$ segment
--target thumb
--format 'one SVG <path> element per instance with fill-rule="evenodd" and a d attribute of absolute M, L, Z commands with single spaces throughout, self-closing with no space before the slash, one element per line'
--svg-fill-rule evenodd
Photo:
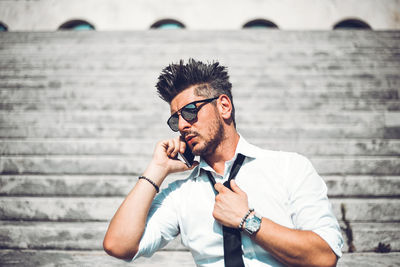
<path fill-rule="evenodd" d="M 233 192 L 243 195 L 241 194 L 245 194 L 245 192 L 241 190 L 237 184 L 236 183 L 234 179 L 233 178 L 230 182 L 231 188 Z"/>

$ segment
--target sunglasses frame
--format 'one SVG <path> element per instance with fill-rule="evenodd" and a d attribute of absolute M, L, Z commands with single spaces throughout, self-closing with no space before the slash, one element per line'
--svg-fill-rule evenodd
<path fill-rule="evenodd" d="M 181 115 L 183 119 L 184 119 L 188 122 L 192 122 L 197 119 L 197 115 L 199 111 L 203 105 L 202 105 L 199 107 L 196 106 L 196 104 L 201 103 L 210 103 L 215 100 L 219 98 L 219 96 L 215 97 L 201 100 L 194 101 L 187 104 L 180 109 L 178 111 L 171 115 L 167 121 L 168 126 L 170 127 L 172 131 L 176 132 L 180 130 L 179 129 L 178 127 L 176 130 L 171 126 L 170 122 L 174 117 L 176 118 L 177 116 L 178 120 L 178 125 L 179 123 L 179 115 Z M 192 109 L 196 111 L 195 117 L 191 120 L 187 120 L 182 113 L 182 109 L 183 110 L 189 105 L 193 105 L 194 103 L 195 107 L 195 108 Z"/>

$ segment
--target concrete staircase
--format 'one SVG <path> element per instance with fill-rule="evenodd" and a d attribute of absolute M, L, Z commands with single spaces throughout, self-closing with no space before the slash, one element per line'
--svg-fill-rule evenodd
<path fill-rule="evenodd" d="M 265 148 L 300 152 L 310 158 L 328 185 L 330 198 L 346 239 L 345 254 L 337 266 L 399 266 L 400 252 L 400 32 L 349 31 L 297 32 L 255 30 L 249 31 L 194 32 L 190 31 L 98 32 L 0 33 L 0 266 L 126 266 L 124 262 L 109 257 L 102 250 L 102 241 L 108 222 L 149 161 L 155 141 L 173 136 L 166 124 L 170 108 L 156 96 L 154 86 L 159 73 L 166 64 L 191 57 L 208 61 L 216 59 L 229 68 L 237 113 L 238 130 L 247 140 Z M 190 253 L 181 245 L 179 238 L 149 259 L 139 259 L 137 266 L 194 266 Z M 167 178 L 171 181 L 186 176 L 181 174 Z"/>

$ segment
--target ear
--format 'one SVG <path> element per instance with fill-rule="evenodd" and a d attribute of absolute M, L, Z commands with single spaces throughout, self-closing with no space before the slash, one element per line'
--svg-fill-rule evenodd
<path fill-rule="evenodd" d="M 218 108 L 221 116 L 224 120 L 228 120 L 231 119 L 232 108 L 232 104 L 231 101 L 227 95 L 222 94 L 219 98 L 218 101 L 219 103 Z"/>

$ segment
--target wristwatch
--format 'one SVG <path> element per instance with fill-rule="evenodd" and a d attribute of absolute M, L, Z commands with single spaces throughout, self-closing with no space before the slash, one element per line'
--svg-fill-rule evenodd
<path fill-rule="evenodd" d="M 251 217 L 247 218 L 245 221 L 245 226 L 244 228 L 246 232 L 250 235 L 252 235 L 256 233 L 260 228 L 261 224 L 261 216 L 256 213 Z"/>

